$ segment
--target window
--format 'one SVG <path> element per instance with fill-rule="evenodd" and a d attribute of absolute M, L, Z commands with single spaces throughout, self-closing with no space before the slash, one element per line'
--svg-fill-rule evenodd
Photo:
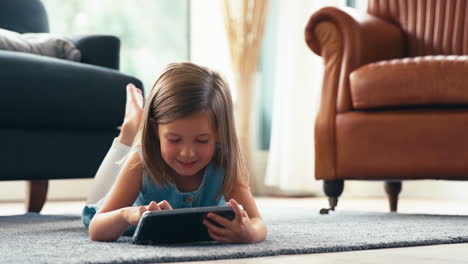
<path fill-rule="evenodd" d="M 270 144 L 272 121 L 273 102 L 276 70 L 277 27 L 278 15 L 278 0 L 270 0 L 267 20 L 265 26 L 264 36 L 262 42 L 261 52 L 258 70 L 260 75 L 262 76 L 260 83 L 256 87 L 257 94 L 255 95 L 256 105 L 255 111 L 258 112 L 258 148 L 262 150 L 269 150 Z"/>
<path fill-rule="evenodd" d="M 346 4 L 347 6 L 355 8 L 361 10 L 366 10 L 367 6 L 367 0 L 346 0 Z"/>
<path fill-rule="evenodd" d="M 121 71 L 138 78 L 144 83 L 146 93 L 150 90 L 157 76 L 167 63 L 179 61 L 188 61 L 190 56 L 189 51 L 189 0 L 141 0 L 137 1 L 129 0 L 119 0 L 118 2 L 110 0 L 43 0 L 49 17 L 50 33 L 66 36 L 96 34 L 116 35 L 121 41 L 120 66 Z"/>

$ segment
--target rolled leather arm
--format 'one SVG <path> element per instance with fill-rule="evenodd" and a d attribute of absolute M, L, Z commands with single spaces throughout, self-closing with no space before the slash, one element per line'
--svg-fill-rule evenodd
<path fill-rule="evenodd" d="M 119 38 L 114 36 L 108 35 L 87 35 L 85 36 L 74 36 L 69 38 L 75 46 L 76 48 L 80 50 L 82 58 L 81 62 L 114 69 L 119 69 L 119 62 L 120 42 Z"/>
<path fill-rule="evenodd" d="M 312 15 L 305 29 L 305 39 L 311 50 L 322 57 L 324 61 L 324 72 L 320 106 L 315 123 L 315 178 L 320 179 L 333 180 L 337 178 L 336 169 L 336 162 L 335 121 L 337 113 L 351 111 L 352 107 L 349 85 L 349 75 L 355 69 L 370 62 L 394 58 L 403 57 L 403 36 L 399 28 L 376 17 L 367 14 L 363 14 L 353 9 L 339 9 L 331 7 L 327 7 L 319 10 Z"/>
<path fill-rule="evenodd" d="M 368 63 L 387 59 L 400 58 L 404 55 L 403 44 L 403 36 L 400 28 L 377 17 L 359 11 L 355 9 L 347 8 L 340 9 L 333 7 L 326 7 L 319 10 L 311 16 L 305 29 L 305 40 L 311 50 L 323 58 L 326 66 L 324 80 L 332 78 L 338 85 L 338 100 L 337 104 L 338 112 L 342 112 L 351 110 L 351 104 L 349 92 L 349 74 L 357 68 Z"/>

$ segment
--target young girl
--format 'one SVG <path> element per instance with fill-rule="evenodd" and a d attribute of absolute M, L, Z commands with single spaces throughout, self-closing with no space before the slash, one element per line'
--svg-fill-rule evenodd
<path fill-rule="evenodd" d="M 235 218 L 230 220 L 211 213 L 206 216 L 219 225 L 215 225 L 205 220 L 204 224 L 208 230 L 209 236 L 215 240 L 226 243 L 256 243 L 265 240 L 267 231 L 248 186 L 244 167 L 235 130 L 232 101 L 227 83 L 215 72 L 191 63 L 175 63 L 169 65 L 157 80 L 146 102 L 144 109 L 140 107 L 142 100 L 141 95 L 134 86 L 127 87 L 127 102 L 126 113 L 121 133 L 114 143 L 99 170 L 95 180 L 112 176 L 102 176 L 107 172 L 114 173 L 119 170 L 118 176 L 110 191 L 95 205 L 88 205 L 84 208 L 82 218 L 92 240 L 111 241 L 118 239 L 122 234 L 131 234 L 145 211 L 167 210 L 178 208 L 225 205 L 231 206 L 235 213 Z M 131 152 L 129 146 L 133 141 L 138 125 L 141 133 L 136 138 L 135 149 Z M 124 156 L 126 151 L 130 151 L 121 168 L 116 168 L 116 162 Z"/>

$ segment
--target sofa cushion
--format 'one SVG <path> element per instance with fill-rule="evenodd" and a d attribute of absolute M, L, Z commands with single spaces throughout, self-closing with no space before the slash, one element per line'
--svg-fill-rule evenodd
<path fill-rule="evenodd" d="M 468 56 L 426 56 L 410 58 L 397 59 L 368 64 L 355 70 L 350 76 L 350 85 L 353 108 L 358 109 L 388 108 L 395 107 L 409 107 L 435 105 L 468 105 Z"/>
<path fill-rule="evenodd" d="M 75 61 L 81 61 L 81 52 L 74 46 L 72 42 L 62 37 L 53 35 L 48 33 L 31 33 L 21 34 L 0 28 L 0 49 L 14 51 L 30 53 Z"/>

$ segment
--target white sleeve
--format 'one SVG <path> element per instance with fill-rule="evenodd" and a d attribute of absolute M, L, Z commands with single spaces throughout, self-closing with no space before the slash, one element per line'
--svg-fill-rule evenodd
<path fill-rule="evenodd" d="M 118 142 L 117 138 L 115 138 L 107 154 L 101 164 L 94 178 L 91 190 L 89 194 L 87 199 L 86 204 L 94 204 L 104 197 L 111 188 L 115 181 L 123 165 L 123 160 L 128 154 L 132 148 L 119 142 Z"/>

